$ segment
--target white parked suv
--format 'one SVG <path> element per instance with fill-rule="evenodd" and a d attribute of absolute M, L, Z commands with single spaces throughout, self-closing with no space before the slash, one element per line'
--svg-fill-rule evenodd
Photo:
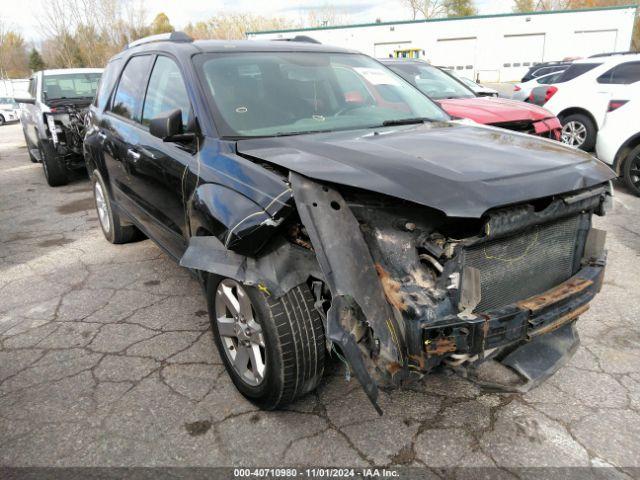
<path fill-rule="evenodd" d="M 603 126 L 598 134 L 596 148 L 597 155 L 599 159 L 612 166 L 616 173 L 624 178 L 626 184 L 635 194 L 640 195 L 640 124 L 638 120 L 640 116 L 640 92 L 635 92 L 633 96 L 627 99 L 618 99 L 610 100 L 608 109 Z"/>
<path fill-rule="evenodd" d="M 554 84 L 534 88 L 529 98 L 530 101 L 542 106 L 557 116 L 563 125 L 562 140 L 566 143 L 587 151 L 592 151 L 595 146 L 598 132 L 602 127 L 610 100 L 621 98 L 627 98 L 640 89 L 640 53 L 624 53 L 622 54 L 601 54 L 573 62 Z"/>
<path fill-rule="evenodd" d="M 20 118 L 30 159 L 34 162 L 41 161 L 46 180 L 50 186 L 58 186 L 68 183 L 68 170 L 85 167 L 82 148 L 85 123 L 84 117 L 90 104 L 94 98 L 103 69 L 81 68 L 75 69 L 45 70 L 34 73 L 29 81 L 28 97 L 14 99 L 21 105 Z"/>

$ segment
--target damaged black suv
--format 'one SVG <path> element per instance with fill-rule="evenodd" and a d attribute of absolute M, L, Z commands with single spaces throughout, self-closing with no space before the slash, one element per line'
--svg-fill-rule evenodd
<path fill-rule="evenodd" d="M 453 120 L 415 88 L 375 60 L 355 52 L 306 42 L 193 41 L 181 32 L 137 42 L 109 62 L 91 112 L 84 148 L 102 230 L 109 241 L 122 244 L 143 232 L 200 279 L 206 295 L 215 341 L 233 383 L 246 397 L 265 408 L 275 408 L 317 387 L 328 353 L 337 351 L 376 407 L 378 386 L 405 385 L 444 363 L 484 385 L 511 390 L 525 390 L 555 372 L 579 344 L 574 323 L 601 287 L 605 262 L 604 233 L 591 227 L 592 214 L 602 215 L 611 203 L 613 171 L 592 157 L 552 141 Z"/>

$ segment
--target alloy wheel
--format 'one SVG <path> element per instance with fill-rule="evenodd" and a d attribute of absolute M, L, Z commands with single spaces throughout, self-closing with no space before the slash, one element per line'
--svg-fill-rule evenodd
<path fill-rule="evenodd" d="M 585 142 L 587 135 L 587 130 L 585 126 L 581 123 L 574 120 L 567 123 L 563 126 L 562 131 L 561 138 L 563 143 L 576 147 L 580 147 Z"/>
<path fill-rule="evenodd" d="M 629 160 L 631 163 L 629 173 L 629 179 L 632 184 L 640 191 L 640 153 L 633 158 Z"/>
<path fill-rule="evenodd" d="M 102 227 L 106 233 L 109 233 L 110 229 L 109 215 L 107 206 L 106 201 L 102 187 L 100 182 L 96 181 L 94 188 L 94 193 L 98 215 Z"/>
<path fill-rule="evenodd" d="M 257 386 L 264 380 L 266 368 L 266 353 L 264 337 L 262 327 L 256 320 L 251 300 L 246 290 L 237 282 L 231 279 L 223 279 L 218 285 L 215 295 L 215 306 L 216 324 L 226 356 L 235 371 L 244 382 L 252 386 Z"/>

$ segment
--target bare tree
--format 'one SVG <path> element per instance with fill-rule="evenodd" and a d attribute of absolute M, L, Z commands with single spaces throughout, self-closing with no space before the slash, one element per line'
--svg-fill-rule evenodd
<path fill-rule="evenodd" d="M 342 11 L 330 5 L 325 5 L 321 7 L 309 10 L 307 14 L 306 24 L 310 27 L 321 27 L 338 25 L 342 25 L 346 23 L 347 15 Z"/>
<path fill-rule="evenodd" d="M 432 18 L 441 17 L 446 14 L 446 9 L 443 0 L 401 0 L 402 3 L 412 11 L 412 15 L 414 20 L 420 17 L 427 19 Z"/>
<path fill-rule="evenodd" d="M 228 40 L 237 39 L 245 39 L 247 32 L 265 30 L 275 30 L 299 27 L 299 25 L 284 18 L 276 18 L 265 17 L 248 13 L 221 13 L 206 21 L 187 25 L 184 31 L 195 39 L 224 39 Z"/>
<path fill-rule="evenodd" d="M 43 44 L 43 55 L 47 64 L 60 67 L 89 66 L 103 66 L 109 58 L 123 48 L 128 42 L 149 34 L 150 30 L 146 23 L 145 13 L 142 0 L 45 0 L 42 5 L 39 21 L 46 38 Z"/>

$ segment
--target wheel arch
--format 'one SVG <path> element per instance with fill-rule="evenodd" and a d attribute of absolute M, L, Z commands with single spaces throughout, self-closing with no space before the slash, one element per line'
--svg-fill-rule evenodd
<path fill-rule="evenodd" d="M 592 122 L 597 132 L 599 130 L 597 121 L 592 113 L 588 110 L 581 107 L 570 107 L 561 111 L 557 116 L 562 123 L 565 118 L 570 115 L 577 114 L 581 114 L 587 116 Z"/>
<path fill-rule="evenodd" d="M 640 132 L 638 132 L 623 143 L 618 150 L 615 155 L 614 159 L 613 168 L 617 175 L 620 176 L 622 173 L 622 169 L 626 158 L 630 151 L 637 147 L 640 143 Z"/>
<path fill-rule="evenodd" d="M 246 196 L 226 186 L 215 183 L 204 183 L 197 188 L 188 203 L 189 221 L 190 230 L 192 235 L 199 236 L 197 232 L 206 232 L 219 238 L 227 248 L 243 255 L 254 256 L 271 239 L 282 221 L 292 210 L 288 204 L 272 215 L 260 205 Z M 233 204 L 233 208 L 228 207 Z"/>

